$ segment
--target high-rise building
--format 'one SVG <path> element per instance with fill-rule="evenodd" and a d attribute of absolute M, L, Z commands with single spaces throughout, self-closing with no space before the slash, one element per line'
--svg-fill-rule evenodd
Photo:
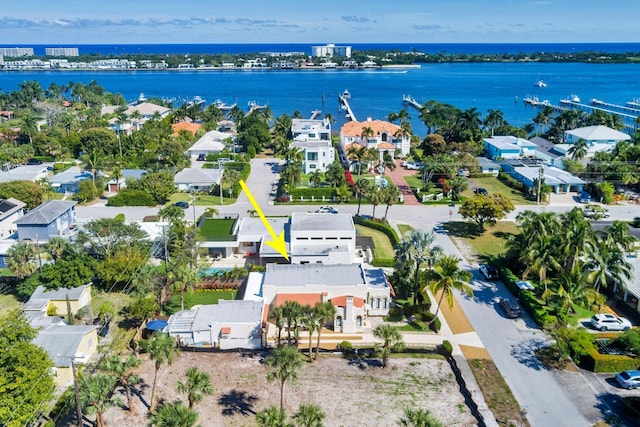
<path fill-rule="evenodd" d="M 8 57 L 34 56 L 34 52 L 33 48 L 21 48 L 17 47 L 15 48 L 0 48 L 0 55 L 2 55 Z"/>
<path fill-rule="evenodd" d="M 45 48 L 45 54 L 48 56 L 61 56 L 70 57 L 75 56 L 75 57 L 79 56 L 79 51 L 77 47 L 73 48 L 68 48 L 58 47 L 56 48 Z"/>
<path fill-rule="evenodd" d="M 317 57 L 343 57 L 350 58 L 352 46 L 337 46 L 332 43 L 326 45 L 322 46 L 312 46 L 312 56 Z"/>

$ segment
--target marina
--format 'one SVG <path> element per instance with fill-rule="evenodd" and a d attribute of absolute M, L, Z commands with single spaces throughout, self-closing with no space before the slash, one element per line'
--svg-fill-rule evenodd
<path fill-rule="evenodd" d="M 346 111 L 346 116 L 347 120 L 352 120 L 357 122 L 355 115 L 352 110 L 350 104 L 351 95 L 346 89 L 343 93 L 338 95 L 339 102 L 341 106 L 342 109 Z"/>
<path fill-rule="evenodd" d="M 422 104 L 418 103 L 411 95 L 403 95 L 402 97 L 402 101 L 403 105 L 407 105 L 411 106 L 415 108 L 419 111 L 423 109 L 424 108 Z"/>

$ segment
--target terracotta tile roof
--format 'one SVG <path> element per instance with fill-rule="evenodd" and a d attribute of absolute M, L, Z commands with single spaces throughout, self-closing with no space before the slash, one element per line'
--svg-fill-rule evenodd
<path fill-rule="evenodd" d="M 380 120 L 369 120 L 362 122 L 349 121 L 341 129 L 342 134 L 346 136 L 354 136 L 358 137 L 362 135 L 362 130 L 367 127 L 370 127 L 374 132 L 375 137 L 379 136 L 382 132 L 392 135 L 400 128 L 399 126 L 389 122 Z"/>
<path fill-rule="evenodd" d="M 377 149 L 394 149 L 396 148 L 393 144 L 386 142 L 382 142 L 377 144 Z"/>
<path fill-rule="evenodd" d="M 174 132 L 174 135 L 178 135 L 181 130 L 186 130 L 190 132 L 195 136 L 196 132 L 203 126 L 201 124 L 193 123 L 182 122 L 178 123 L 172 124 L 172 128 Z"/>
<path fill-rule="evenodd" d="M 220 330 L 220 334 L 225 335 L 227 335 L 231 333 L 231 327 L 222 327 Z"/>
<path fill-rule="evenodd" d="M 274 300 L 273 305 L 274 308 L 279 306 L 283 304 L 287 301 L 295 301 L 303 305 L 308 305 L 313 306 L 317 303 L 322 301 L 321 295 L 320 293 L 306 294 L 280 294 L 279 292 Z"/>
<path fill-rule="evenodd" d="M 335 297 L 330 300 L 333 305 L 337 307 L 344 307 L 346 306 L 346 302 L 347 296 L 341 296 L 339 297 Z M 364 299 L 357 297 L 353 297 L 353 306 L 359 308 L 364 307 L 365 302 Z"/>

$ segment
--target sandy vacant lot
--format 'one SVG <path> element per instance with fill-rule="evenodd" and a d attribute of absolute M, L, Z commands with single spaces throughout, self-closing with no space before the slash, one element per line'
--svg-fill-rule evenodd
<path fill-rule="evenodd" d="M 314 403 L 320 405 L 327 415 L 325 426 L 395 426 L 405 407 L 429 409 L 446 426 L 476 426 L 475 420 L 466 406 L 447 362 L 440 358 L 392 358 L 388 369 L 382 369 L 377 360 L 350 361 L 338 356 L 326 356 L 316 363 L 305 363 L 295 384 L 287 385 L 285 403 L 288 415 L 294 413 L 300 404 Z M 267 369 L 262 363 L 263 355 L 182 353 L 171 366 L 163 365 L 158 384 L 158 397 L 167 401 L 182 400 L 186 403 L 186 396 L 178 395 L 175 390 L 177 381 L 184 380 L 184 372 L 192 365 L 210 373 L 215 390 L 214 395 L 206 396 L 196 408 L 200 415 L 199 422 L 202 426 L 255 426 L 255 413 L 272 404 L 279 405 L 279 387 L 277 382 L 266 382 Z M 144 382 L 140 397 L 135 397 L 136 414 L 117 408 L 112 408 L 105 414 L 108 426 L 144 426 L 147 422 L 146 414 L 153 378 L 153 362 L 146 360 L 138 372 Z"/>

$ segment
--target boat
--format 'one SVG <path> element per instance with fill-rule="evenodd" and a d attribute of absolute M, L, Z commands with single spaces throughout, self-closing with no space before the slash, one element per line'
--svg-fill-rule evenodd
<path fill-rule="evenodd" d="M 544 80 L 540 79 L 535 82 L 535 86 L 540 87 L 538 88 L 543 88 L 547 87 L 546 81 L 545 83 Z"/>
<path fill-rule="evenodd" d="M 351 97 L 351 96 L 350 92 L 346 89 L 345 89 L 342 94 L 341 96 L 345 99 L 350 99 Z"/>

